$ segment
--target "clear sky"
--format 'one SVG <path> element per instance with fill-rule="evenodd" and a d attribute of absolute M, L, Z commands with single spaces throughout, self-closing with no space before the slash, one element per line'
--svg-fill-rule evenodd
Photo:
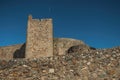
<path fill-rule="evenodd" d="M 120 0 L 0 0 L 0 46 L 4 46 L 9 45 L 23 43 L 26 41 L 26 32 L 28 15 L 31 14 L 32 14 L 33 18 L 53 18 L 54 33 L 54 37 L 64 37 L 73 38 L 77 39 L 82 40 L 89 45 L 98 48 L 110 48 L 116 46 L 120 46 Z"/>

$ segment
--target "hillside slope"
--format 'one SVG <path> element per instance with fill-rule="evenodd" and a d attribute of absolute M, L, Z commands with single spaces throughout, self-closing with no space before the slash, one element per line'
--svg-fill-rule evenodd
<path fill-rule="evenodd" d="M 117 48 L 105 49 L 91 49 L 88 51 L 81 52 L 80 50 L 76 50 L 72 52 L 68 52 L 64 55 L 60 56 L 55 56 L 47 58 L 31 59 L 13 59 L 8 61 L 2 60 L 0 62 L 0 80 L 120 80 L 120 47 L 115 47 Z"/>

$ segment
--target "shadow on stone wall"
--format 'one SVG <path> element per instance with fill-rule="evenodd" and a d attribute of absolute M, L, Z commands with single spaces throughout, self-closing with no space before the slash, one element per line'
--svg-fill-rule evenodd
<path fill-rule="evenodd" d="M 25 50 L 26 44 L 24 43 L 21 47 L 21 48 L 16 50 L 13 54 L 13 58 L 25 58 Z"/>
<path fill-rule="evenodd" d="M 74 45 L 76 46 L 71 46 L 67 51 L 67 53 L 72 53 L 77 52 L 81 51 L 80 52 L 86 49 L 87 50 L 88 49 L 92 50 L 96 50 L 97 49 L 93 47 L 89 47 L 85 45 Z"/>

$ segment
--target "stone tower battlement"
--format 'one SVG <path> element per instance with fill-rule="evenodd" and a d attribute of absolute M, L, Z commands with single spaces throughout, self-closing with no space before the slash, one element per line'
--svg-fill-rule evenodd
<path fill-rule="evenodd" d="M 34 57 L 35 58 L 44 57 L 48 57 L 53 55 L 53 34 L 52 19 L 32 19 L 32 18 L 31 14 L 28 18 L 28 23 L 27 34 L 26 49 L 26 58 L 30 58 Z"/>

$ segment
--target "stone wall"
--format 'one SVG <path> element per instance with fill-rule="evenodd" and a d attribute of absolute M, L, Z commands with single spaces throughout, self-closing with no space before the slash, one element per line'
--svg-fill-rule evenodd
<path fill-rule="evenodd" d="M 52 23 L 52 19 L 40 19 L 42 20 L 36 19 L 32 19 L 32 16 L 29 16 L 28 23 L 27 35 L 26 50 L 26 58 L 35 58 L 44 57 L 48 57 L 53 55 L 53 34 Z"/>
<path fill-rule="evenodd" d="M 48 57 L 55 55 L 65 55 L 65 54 L 68 50 L 70 47 L 74 46 L 83 45 L 82 47 L 86 49 L 86 48 L 88 48 L 83 46 L 88 46 L 82 42 L 83 41 L 67 38 L 55 38 L 53 39 L 52 19 L 32 19 L 32 18 L 31 14 L 28 18 L 27 35 L 27 37 L 26 44 L 16 45 L 12 46 L 2 47 L 0 49 L 0 59 L 9 59 L 7 60 L 14 58 L 31 58 L 31 59 L 33 58 Z M 71 50 L 74 48 L 70 49 Z"/>
<path fill-rule="evenodd" d="M 86 47 L 83 47 L 83 48 L 87 48 L 87 45 L 83 41 L 77 40 L 76 39 L 70 39 L 70 38 L 54 38 L 54 55 L 65 55 L 65 54 L 68 51 L 69 48 L 73 46 L 82 45 L 86 46 Z M 88 48 L 89 48 L 89 47 Z"/>
<path fill-rule="evenodd" d="M 25 46 L 26 45 L 20 44 L 18 45 L 8 46 L 4 47 L 0 47 L 0 59 L 7 60 L 9 60 L 15 58 L 23 58 L 25 57 L 21 55 L 26 55 L 24 54 Z"/>
<path fill-rule="evenodd" d="M 82 45 L 82 47 L 84 48 L 87 49 L 86 47 L 83 47 L 83 44 L 85 46 L 87 46 L 85 43 L 79 40 L 67 38 L 54 38 L 54 40 L 53 44 L 54 42 L 53 49 L 54 47 L 53 51 L 53 55 L 65 55 L 66 52 L 73 46 Z M 0 59 L 5 59 L 9 60 L 15 58 L 26 58 L 25 49 L 26 45 L 25 47 L 25 44 L 20 44 L 16 45 L 3 47 L 0 47 Z M 41 55 L 39 54 L 37 55 L 38 57 L 40 55 L 41 58 Z M 41 52 L 37 52 L 39 53 Z"/>

